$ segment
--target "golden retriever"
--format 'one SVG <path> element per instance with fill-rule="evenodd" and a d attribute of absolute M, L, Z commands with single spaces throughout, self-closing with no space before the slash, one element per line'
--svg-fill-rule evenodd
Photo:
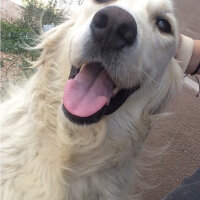
<path fill-rule="evenodd" d="M 153 116 L 158 114 L 181 85 L 182 71 L 173 56 L 178 42 L 178 30 L 171 0 L 84 0 L 81 5 L 73 5 L 67 21 L 44 34 L 41 43 L 35 48 L 42 49 L 41 56 L 33 66 L 39 69 L 22 89 L 13 89 L 11 98 L 1 105 L 1 200 L 124 200 L 133 199 L 134 187 L 136 180 L 134 176 L 134 171 L 136 157 L 150 129 Z"/>

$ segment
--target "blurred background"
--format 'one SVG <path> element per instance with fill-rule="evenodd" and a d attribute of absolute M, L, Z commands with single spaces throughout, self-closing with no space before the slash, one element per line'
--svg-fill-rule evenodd
<path fill-rule="evenodd" d="M 72 1 L 70 0 L 41 0 L 1 0 L 1 59 L 0 63 L 1 77 L 0 87 L 1 91 L 1 101 L 7 98 L 7 91 L 8 83 L 12 82 L 15 84 L 23 84 L 23 82 L 35 72 L 35 69 L 30 68 L 30 63 L 28 62 L 36 60 L 40 53 L 36 51 L 30 51 L 29 48 L 35 46 L 37 42 L 36 38 L 40 35 L 42 31 L 46 31 L 61 23 L 61 22 L 65 20 L 64 16 L 67 11 L 67 9 Z"/>

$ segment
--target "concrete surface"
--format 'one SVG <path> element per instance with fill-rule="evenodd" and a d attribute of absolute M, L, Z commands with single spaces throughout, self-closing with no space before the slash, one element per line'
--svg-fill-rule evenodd
<path fill-rule="evenodd" d="M 183 178 L 193 173 L 200 165 L 200 99 L 194 96 L 198 93 L 186 86 L 184 86 L 182 93 L 176 96 L 178 97 L 172 101 L 166 110 L 168 112 L 174 112 L 174 114 L 161 121 L 153 127 L 153 129 L 146 141 L 146 145 L 155 148 L 162 149 L 161 146 L 170 145 L 165 152 L 159 156 L 154 158 L 150 158 L 142 151 L 140 156 L 146 161 L 153 162 L 159 159 L 159 161 L 151 166 L 148 166 L 146 170 L 141 169 L 140 172 L 148 188 L 149 187 L 153 187 L 145 190 L 141 200 L 159 200 L 162 198 L 178 185 L 180 184 Z M 181 32 L 194 38 L 200 38 L 200 0 L 175 0 L 175 4 L 177 16 L 179 23 Z"/>

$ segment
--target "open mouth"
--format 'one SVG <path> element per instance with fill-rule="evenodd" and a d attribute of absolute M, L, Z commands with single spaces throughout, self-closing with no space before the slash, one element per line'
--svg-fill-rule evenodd
<path fill-rule="evenodd" d="M 114 112 L 125 102 L 128 97 L 140 88 L 139 84 L 132 88 L 128 89 L 119 89 L 113 82 L 109 75 L 105 70 L 103 65 L 100 63 L 88 63 L 83 65 L 80 69 L 76 69 L 73 65 L 72 67 L 69 78 L 65 86 L 63 100 L 63 111 L 66 117 L 70 119 L 73 122 L 79 124 L 90 124 L 98 122 L 104 115 L 108 115 Z"/>

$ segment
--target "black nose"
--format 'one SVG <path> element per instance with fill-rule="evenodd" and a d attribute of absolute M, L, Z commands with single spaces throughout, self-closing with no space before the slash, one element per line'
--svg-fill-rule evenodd
<path fill-rule="evenodd" d="M 129 13 L 123 9 L 115 6 L 109 6 L 102 9 L 95 14 L 90 27 L 95 43 L 96 41 L 101 48 L 121 49 L 126 46 L 131 46 L 134 42 L 136 38 L 137 34 L 137 25 L 135 20 L 133 16 Z"/>

